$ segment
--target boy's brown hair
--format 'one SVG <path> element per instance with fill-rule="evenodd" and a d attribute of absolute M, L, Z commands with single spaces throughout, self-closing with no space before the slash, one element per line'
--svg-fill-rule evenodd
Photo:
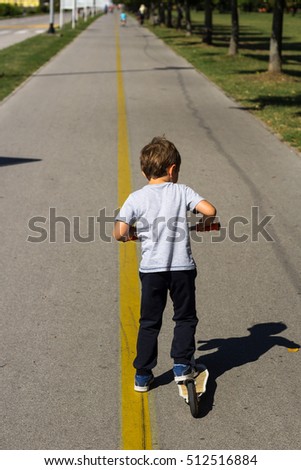
<path fill-rule="evenodd" d="M 181 157 L 178 151 L 173 143 L 169 141 L 164 137 L 154 137 L 151 142 L 144 147 L 141 151 L 140 157 L 140 161 L 141 169 L 144 173 L 148 180 L 152 178 L 156 179 L 166 175 L 167 173 L 167 169 L 174 164 L 176 165 L 176 168 L 179 172 L 181 161 Z"/>

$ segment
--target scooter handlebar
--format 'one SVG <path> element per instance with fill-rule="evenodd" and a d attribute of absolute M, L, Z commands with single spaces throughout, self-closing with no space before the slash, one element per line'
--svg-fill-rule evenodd
<path fill-rule="evenodd" d="M 196 225 L 191 227 L 190 226 L 190 231 L 196 230 L 194 231 L 199 232 L 219 231 L 221 228 L 221 226 L 219 222 L 216 222 L 212 223 L 209 225 L 208 226 L 204 225 L 205 224 L 201 222 Z M 127 240 L 128 241 L 134 241 L 138 240 L 138 236 L 134 235 Z"/>

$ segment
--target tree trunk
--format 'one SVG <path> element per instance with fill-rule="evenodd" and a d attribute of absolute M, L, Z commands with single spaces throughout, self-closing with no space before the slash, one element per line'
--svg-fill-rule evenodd
<path fill-rule="evenodd" d="M 204 33 L 203 42 L 209 45 L 213 44 L 212 43 L 212 7 L 211 0 L 205 0 L 205 22 Z"/>
<path fill-rule="evenodd" d="M 283 24 L 283 16 L 285 0 L 276 0 L 275 3 L 273 15 L 272 33 L 270 41 L 270 50 L 268 70 L 273 73 L 281 73 L 282 69 L 282 46 Z"/>
<path fill-rule="evenodd" d="M 165 24 L 165 8 L 163 2 L 161 2 L 159 6 L 159 24 L 161 25 Z"/>
<path fill-rule="evenodd" d="M 190 4 L 189 0 L 185 0 L 185 12 L 186 30 L 186 36 L 191 36 L 192 27 L 191 26 L 190 6 Z"/>
<path fill-rule="evenodd" d="M 228 55 L 233 56 L 237 55 L 238 53 L 239 41 L 239 20 L 237 4 L 237 0 L 231 0 L 232 20 L 232 29 L 229 48 L 228 53 Z"/>
<path fill-rule="evenodd" d="M 172 28 L 173 27 L 172 22 L 172 2 L 169 0 L 167 4 L 167 26 L 168 28 Z"/>
<path fill-rule="evenodd" d="M 182 8 L 180 4 L 178 4 L 177 7 L 177 20 L 176 29 L 178 30 L 182 28 L 182 24 L 183 14 Z"/>

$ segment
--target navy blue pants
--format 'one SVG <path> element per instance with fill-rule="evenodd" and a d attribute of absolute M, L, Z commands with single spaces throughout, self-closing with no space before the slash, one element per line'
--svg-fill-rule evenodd
<path fill-rule="evenodd" d="M 173 303 L 174 314 L 173 319 L 175 323 L 173 339 L 171 347 L 171 356 L 175 363 L 190 364 L 195 352 L 195 332 L 198 321 L 196 313 L 195 298 L 195 279 L 197 274 L 196 270 L 187 270 L 185 271 L 176 271 L 149 273 L 140 273 L 141 287 L 142 285 L 141 300 L 140 323 L 137 344 L 137 355 L 134 361 L 134 366 L 139 374 L 146 373 L 155 367 L 157 363 L 158 349 L 158 336 L 161 328 L 163 313 L 166 305 L 168 292 Z"/>

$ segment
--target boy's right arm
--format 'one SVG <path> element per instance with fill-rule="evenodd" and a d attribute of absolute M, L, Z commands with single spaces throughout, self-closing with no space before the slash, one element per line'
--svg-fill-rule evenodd
<path fill-rule="evenodd" d="M 113 231 L 113 237 L 118 241 L 126 242 L 127 241 L 131 240 L 135 235 L 135 227 L 131 226 L 124 222 L 117 220 L 115 223 Z"/>

